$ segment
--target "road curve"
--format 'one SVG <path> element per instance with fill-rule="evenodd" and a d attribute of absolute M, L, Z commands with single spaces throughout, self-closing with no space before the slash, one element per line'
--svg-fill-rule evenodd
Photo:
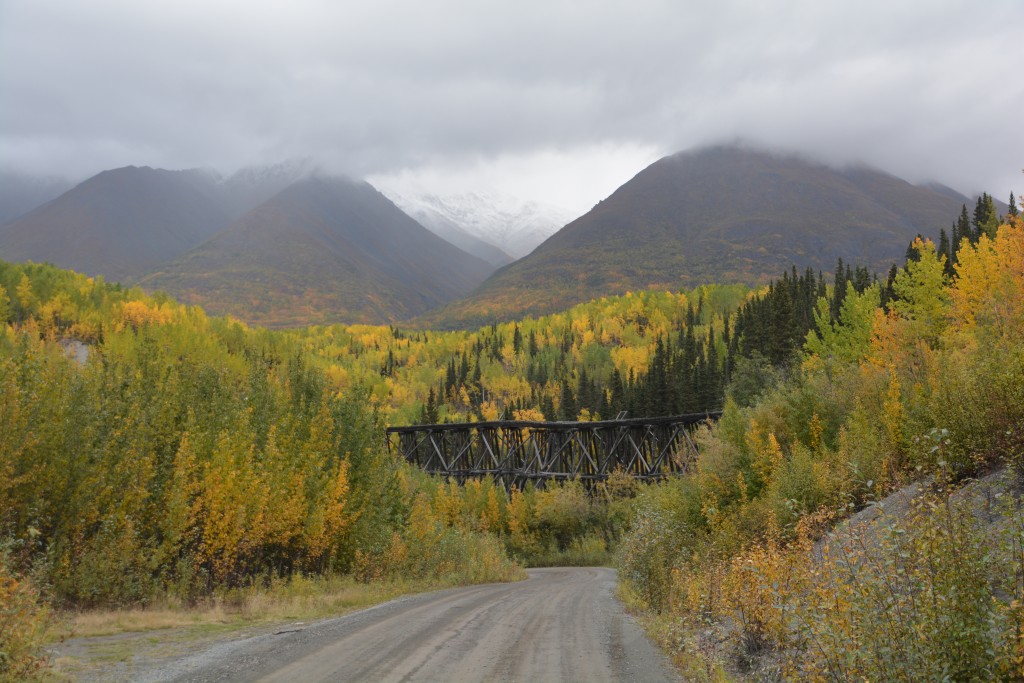
<path fill-rule="evenodd" d="M 487 681 L 593 681 L 678 681 L 664 658 L 614 599 L 615 572 L 604 568 L 548 568 L 529 570 L 529 579 L 520 583 L 486 585 L 447 590 L 403 598 L 336 619 L 225 644 L 141 676 L 141 679 L 200 682 L 259 681 L 317 682 L 322 681 L 466 682 Z"/>

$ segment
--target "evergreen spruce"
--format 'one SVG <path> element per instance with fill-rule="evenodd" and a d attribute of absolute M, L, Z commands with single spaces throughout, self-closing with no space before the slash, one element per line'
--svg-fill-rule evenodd
<path fill-rule="evenodd" d="M 882 288 L 881 293 L 881 306 L 887 310 L 891 302 L 895 300 L 896 296 L 894 286 L 895 281 L 899 273 L 899 269 L 895 263 L 890 268 L 885 284 Z"/>
<path fill-rule="evenodd" d="M 847 279 L 842 258 L 839 258 L 835 274 L 833 278 L 833 295 L 830 304 L 830 315 L 832 320 L 838 320 L 841 308 L 846 292 L 846 283 Z"/>
<path fill-rule="evenodd" d="M 421 413 L 420 424 L 439 424 L 439 418 L 434 389 L 432 387 L 429 389 L 427 401 L 424 405 Z"/>
<path fill-rule="evenodd" d="M 571 387 L 567 378 L 563 376 L 560 386 L 560 400 L 559 419 L 566 421 L 575 421 L 578 416 L 578 411 L 576 407 L 576 400 Z"/>
<path fill-rule="evenodd" d="M 953 265 L 950 242 L 945 229 L 941 229 L 940 234 L 939 243 L 937 247 L 937 253 L 940 258 L 944 256 L 946 258 L 945 267 L 946 274 L 949 276 L 953 276 Z"/>
<path fill-rule="evenodd" d="M 957 222 L 956 234 L 960 237 L 953 247 L 958 250 L 960 246 L 960 240 L 967 239 L 972 243 L 976 241 L 977 237 L 972 228 L 966 205 L 964 204 Z"/>
<path fill-rule="evenodd" d="M 992 197 L 984 193 L 978 198 L 974 213 L 973 225 L 976 238 L 983 234 L 987 235 L 990 239 L 994 238 L 998 225 L 997 215 Z"/>

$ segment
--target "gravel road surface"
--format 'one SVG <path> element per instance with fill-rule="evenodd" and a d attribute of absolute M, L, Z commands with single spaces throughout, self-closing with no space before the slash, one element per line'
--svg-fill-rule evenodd
<path fill-rule="evenodd" d="M 423 681 L 453 683 L 482 681 L 653 682 L 678 680 L 664 656 L 653 646 L 614 598 L 615 572 L 604 568 L 550 568 L 529 570 L 529 580 L 510 584 L 495 584 L 448 590 L 403 598 L 339 618 L 303 626 L 283 627 L 272 633 L 224 643 L 148 671 L 133 670 L 133 681 L 287 681 L 291 683 L 329 681 Z"/>

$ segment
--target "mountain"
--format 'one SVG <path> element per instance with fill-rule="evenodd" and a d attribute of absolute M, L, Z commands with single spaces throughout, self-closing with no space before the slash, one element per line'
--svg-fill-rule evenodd
<path fill-rule="evenodd" d="M 65 178 L 32 176 L 8 170 L 0 171 L 0 224 L 9 222 L 59 196 L 71 188 L 74 184 Z"/>
<path fill-rule="evenodd" d="M 173 171 L 131 166 L 103 172 L 79 184 L 61 195 L 0 228 L 0 258 L 12 261 L 46 261 L 90 275 L 103 275 L 112 280 L 133 280 L 168 259 L 182 255 L 202 242 L 228 223 L 228 216 L 218 195 L 217 178 L 209 172 L 195 170 Z"/>
<path fill-rule="evenodd" d="M 452 246 L 417 223 L 367 183 L 315 175 L 292 184 L 234 222 L 206 242 L 143 279 L 144 288 L 165 290 L 187 303 L 198 303 L 213 314 L 231 314 L 251 323 L 276 326 L 345 322 L 385 323 L 405 319 L 469 293 L 494 270 L 489 264 Z"/>
<path fill-rule="evenodd" d="M 471 296 L 423 318 L 425 325 L 460 326 L 554 311 L 597 297 L 643 288 L 676 289 L 712 282 L 764 283 L 792 265 L 831 272 L 839 258 L 883 272 L 903 257 L 907 245 L 917 233 L 934 238 L 955 219 L 967 197 L 915 185 L 877 170 L 862 167 L 835 169 L 797 157 L 733 147 L 717 147 L 674 155 L 655 162 L 585 214 L 548 239 L 528 256 L 498 271 Z"/>
<path fill-rule="evenodd" d="M 563 208 L 534 201 L 529 201 L 495 190 L 488 190 L 442 195 L 425 191 L 420 188 L 402 188 L 386 182 L 381 189 L 400 207 L 429 229 L 442 236 L 454 226 L 462 231 L 499 249 L 515 259 L 524 256 L 574 218 L 575 214 Z"/>

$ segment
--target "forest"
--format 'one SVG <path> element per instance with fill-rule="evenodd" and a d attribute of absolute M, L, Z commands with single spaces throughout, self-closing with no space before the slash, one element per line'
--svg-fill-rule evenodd
<path fill-rule="evenodd" d="M 703 681 L 770 675 L 799 680 L 898 679 L 1019 679 L 1024 661 L 1024 522 L 1015 494 L 993 500 L 984 526 L 956 494 L 964 482 L 1002 472 L 1019 479 L 1024 471 L 1024 227 L 1014 205 L 1002 225 L 984 198 L 953 225 L 953 239 L 915 240 L 905 264 L 882 277 L 841 261 L 830 275 L 792 270 L 762 289 L 713 284 L 684 292 L 636 292 L 592 301 L 560 314 L 490 325 L 473 332 L 441 332 L 355 325 L 271 331 L 205 315 L 201 309 L 45 265 L 0 263 L 0 598 L 12 607 L 0 615 L 0 677 L 20 680 L 43 670 L 37 647 L 50 610 L 147 604 L 167 594 L 192 604 L 243 586 L 269 586 L 288 577 L 347 575 L 369 582 L 412 576 L 453 583 L 515 579 L 524 565 L 618 563 L 624 599 L 647 618 L 687 675 Z M 617 474 L 592 493 L 573 483 L 508 492 L 486 479 L 459 487 L 410 470 L 385 449 L 383 426 L 507 417 L 556 420 L 660 415 L 722 409 L 719 425 L 698 434 L 701 457 L 689 474 L 646 487 Z M 842 519 L 914 481 L 928 482 L 913 511 L 876 534 L 872 547 L 828 541 Z"/>

